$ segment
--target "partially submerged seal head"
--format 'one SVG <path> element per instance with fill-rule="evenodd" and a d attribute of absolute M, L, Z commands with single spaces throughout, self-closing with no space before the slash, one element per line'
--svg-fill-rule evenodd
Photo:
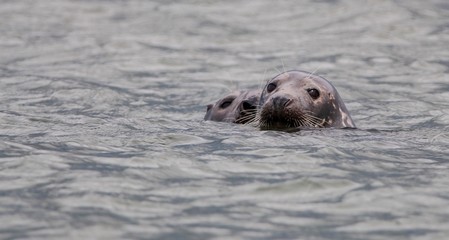
<path fill-rule="evenodd" d="M 343 101 L 337 91 L 329 81 L 319 76 L 306 72 L 293 70 L 285 72 L 280 74 L 268 81 L 263 90 L 259 101 L 256 119 L 259 121 L 259 125 L 262 130 L 275 129 L 279 130 L 293 128 L 320 128 L 324 127 L 347 128 L 354 128 L 356 127 Z"/>
<path fill-rule="evenodd" d="M 262 90 L 239 90 L 231 93 L 218 100 L 215 104 L 211 104 L 207 105 L 207 110 L 205 115 L 204 120 L 208 120 L 225 122 L 240 123 L 242 124 L 251 122 L 254 120 L 255 114 L 261 91 Z"/>

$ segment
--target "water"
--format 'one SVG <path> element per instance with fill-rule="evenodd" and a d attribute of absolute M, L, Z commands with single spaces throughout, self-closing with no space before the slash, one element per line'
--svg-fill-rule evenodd
<path fill-rule="evenodd" d="M 260 1 L 31 1 L 4 1 L 0 2 L 0 180 L 0 239 L 100 239 L 113 238 L 146 239 L 445 239 L 449 236 L 449 4 L 443 0 L 421 1 Z M 284 69 L 314 71 L 330 80 L 338 90 L 357 125 L 357 130 L 311 130 L 292 133 L 258 130 L 254 127 L 202 121 L 207 105 L 234 88 L 260 88 L 266 80 Z"/>

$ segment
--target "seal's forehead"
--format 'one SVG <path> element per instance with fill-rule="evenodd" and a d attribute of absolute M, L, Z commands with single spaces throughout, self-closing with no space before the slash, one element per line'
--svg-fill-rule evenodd
<path fill-rule="evenodd" d="M 298 71 L 290 71 L 279 74 L 271 80 L 282 81 L 293 80 L 312 79 L 314 78 L 314 75 L 310 73 Z"/>
<path fill-rule="evenodd" d="M 222 98 L 222 99 L 227 98 L 236 98 L 244 93 L 244 91 L 240 90 L 235 90 L 231 92 L 230 92 L 226 95 L 223 97 Z"/>
<path fill-rule="evenodd" d="M 323 87 L 329 87 L 330 85 L 329 81 L 318 75 L 316 75 L 312 73 L 302 72 L 299 71 L 289 75 L 293 79 L 297 79 L 302 81 L 303 82 L 314 83 L 318 85 L 323 85 Z"/>
<path fill-rule="evenodd" d="M 275 79 L 278 80 L 286 80 L 290 78 L 290 74 L 289 72 L 286 72 L 282 73 L 275 77 L 273 80 Z"/>
<path fill-rule="evenodd" d="M 256 96 L 254 97 L 259 97 L 261 93 L 261 89 L 258 89 L 254 90 L 250 90 L 245 92 L 244 97 L 251 97 Z"/>

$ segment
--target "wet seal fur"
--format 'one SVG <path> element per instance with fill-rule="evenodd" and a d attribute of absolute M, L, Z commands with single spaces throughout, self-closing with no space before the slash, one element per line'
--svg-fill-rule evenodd
<path fill-rule="evenodd" d="M 253 121 L 254 119 L 257 106 L 261 92 L 261 90 L 240 90 L 232 92 L 220 99 L 214 104 L 208 104 L 204 120 L 207 120 L 223 122 L 228 122 L 245 124 Z"/>
<path fill-rule="evenodd" d="M 259 101 L 256 118 L 259 127 L 263 130 L 286 130 L 294 128 L 324 128 L 328 127 L 341 128 L 356 128 L 356 127 L 343 101 L 334 86 L 327 80 L 322 77 L 306 72 L 296 70 L 292 70 L 280 74 L 268 81 L 263 90 Z"/>

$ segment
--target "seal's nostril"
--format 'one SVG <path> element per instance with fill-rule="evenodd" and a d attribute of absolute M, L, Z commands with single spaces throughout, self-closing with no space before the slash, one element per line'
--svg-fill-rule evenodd
<path fill-rule="evenodd" d="M 292 99 L 280 96 L 273 98 L 273 105 L 278 108 L 282 108 L 280 109 L 287 107 L 292 101 Z"/>
<path fill-rule="evenodd" d="M 242 102 L 242 109 L 245 110 L 256 109 L 256 106 L 251 102 L 246 100 Z"/>
<path fill-rule="evenodd" d="M 287 107 L 292 101 L 292 99 L 286 99 L 286 100 L 283 105 L 285 107 Z"/>

